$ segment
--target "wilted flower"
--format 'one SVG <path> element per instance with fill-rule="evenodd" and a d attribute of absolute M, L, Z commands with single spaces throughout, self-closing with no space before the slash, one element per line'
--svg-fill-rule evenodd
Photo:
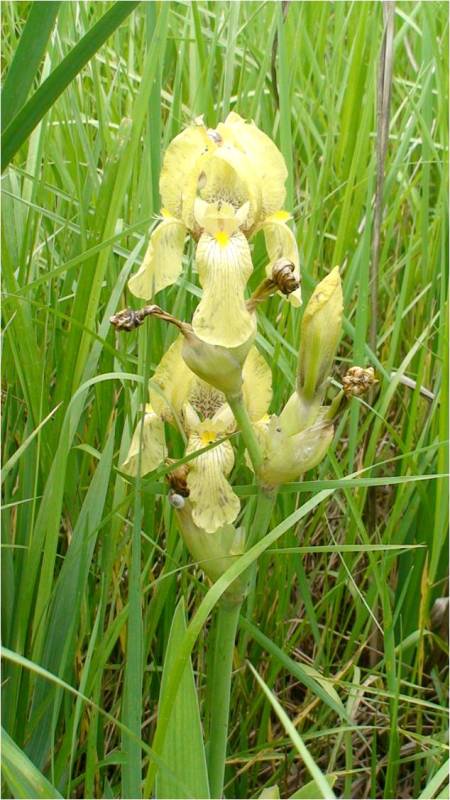
<path fill-rule="evenodd" d="M 268 257 L 267 274 L 271 276 L 273 264 L 284 256 L 294 265 L 295 277 L 299 280 L 299 257 L 295 238 L 287 223 L 291 215 L 282 209 L 285 196 L 286 167 L 283 157 L 271 139 L 253 124 L 247 123 L 233 111 L 215 130 L 207 129 L 202 122 L 189 127 L 171 142 L 165 154 L 160 181 L 162 203 L 161 222 L 152 234 L 149 246 L 140 269 L 129 281 L 129 288 L 136 296 L 147 299 L 176 281 L 181 272 L 185 238 L 188 231 L 198 243 L 196 257 L 200 283 L 203 289 L 202 298 L 193 318 L 193 331 L 207 343 L 236 348 L 255 333 L 255 320 L 245 306 L 244 290 L 253 268 L 248 239 L 259 231 L 264 233 Z M 298 305 L 302 300 L 298 289 L 289 295 L 291 302 Z"/>
<path fill-rule="evenodd" d="M 234 464 L 234 454 L 232 446 L 226 437 L 235 430 L 235 420 L 222 392 L 202 380 L 190 370 L 182 356 L 184 341 L 180 335 L 165 354 L 149 384 L 151 411 L 147 410 L 144 420 L 144 431 L 141 455 L 141 475 L 159 467 L 165 458 L 165 448 L 162 430 L 163 420 L 179 425 L 187 438 L 186 454 L 194 453 L 214 443 L 218 444 L 189 462 L 186 481 L 194 523 L 208 533 L 212 533 L 222 526 L 234 522 L 239 512 L 241 503 L 226 479 Z M 251 348 L 242 371 L 242 393 L 250 418 L 256 422 L 266 413 L 271 399 L 271 372 L 265 361 L 256 348 Z M 136 475 L 140 436 L 140 425 L 132 438 L 130 451 L 122 469 L 129 474 Z"/>
<path fill-rule="evenodd" d="M 375 377 L 375 373 L 373 367 L 365 368 L 354 366 L 348 370 L 342 381 L 344 394 L 348 397 L 355 396 L 361 396 L 368 391 L 369 388 L 378 383 L 378 381 Z"/>

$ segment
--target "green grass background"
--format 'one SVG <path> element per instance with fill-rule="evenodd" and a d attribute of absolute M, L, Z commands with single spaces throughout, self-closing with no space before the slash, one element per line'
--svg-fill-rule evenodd
<path fill-rule="evenodd" d="M 197 2 L 140 3 L 123 21 L 44 114 L 46 90 L 35 101 L 39 124 L 21 145 L 3 176 L 3 386 L 2 633 L 8 653 L 3 668 L 3 725 L 10 737 L 49 781 L 38 795 L 7 782 L 4 796 L 49 796 L 55 789 L 65 797 L 125 797 L 146 773 L 156 724 L 162 665 L 175 608 L 181 596 L 191 617 L 207 589 L 200 570 L 192 566 L 173 522 L 162 478 L 144 478 L 139 490 L 118 473 L 144 398 L 143 376 L 151 372 L 175 336 L 157 321 L 130 336 L 116 336 L 109 323 L 110 314 L 134 301 L 125 288 L 128 276 L 137 270 L 159 207 L 158 181 L 162 156 L 170 139 L 201 113 L 211 128 L 232 109 L 256 122 L 281 148 L 289 169 L 287 208 L 293 211 L 306 300 L 318 280 L 339 263 L 344 284 L 345 327 L 333 377 L 337 383 L 351 364 L 373 365 L 381 382 L 372 406 L 355 400 L 340 421 L 330 453 L 301 490 L 281 492 L 272 521 L 272 528 L 327 486 L 335 490 L 260 557 L 258 576 L 247 601 L 234 659 L 226 797 L 250 798 L 276 782 L 286 798 L 311 778 L 248 665 L 253 665 L 290 718 L 322 773 L 337 775 L 334 791 L 340 797 L 441 797 L 447 754 L 447 642 L 444 625 L 431 610 L 436 599 L 446 595 L 446 479 L 447 465 L 447 72 L 448 6 L 442 2 L 396 3 L 391 116 L 385 170 L 384 210 L 380 252 L 376 349 L 369 347 L 371 254 L 376 176 L 376 94 L 383 21 L 381 4 L 374 2 L 291 2 L 286 8 L 279 2 Z M 5 113 L 24 102 L 61 63 L 68 76 L 66 55 L 114 4 L 63 2 L 48 41 L 43 26 L 45 3 L 40 3 L 30 44 L 16 70 L 13 89 L 25 82 L 25 98 L 9 94 Z M 300 314 L 275 297 L 259 317 L 258 345 L 273 366 L 273 411 L 279 411 L 294 387 Z M 200 296 L 190 251 L 180 281 L 157 297 L 161 306 L 188 320 Z M 2 3 L 3 58 L 6 75 L 30 9 L 30 3 Z M 205 688 L 209 622 L 205 622 L 192 653 L 206 738 L 210 701 Z M 326 692 L 346 707 L 347 722 L 305 684 L 298 666 L 319 672 Z M 233 479 L 246 495 L 251 479 L 240 444 Z M 328 484 L 367 467 L 364 477 L 381 478 L 375 490 L 348 480 L 345 485 Z M 264 263 L 263 243 L 255 241 L 252 286 L 260 280 Z M 88 701 L 50 680 L 54 675 L 77 689 Z M 173 453 L 182 457 L 182 442 L 168 431 Z"/>

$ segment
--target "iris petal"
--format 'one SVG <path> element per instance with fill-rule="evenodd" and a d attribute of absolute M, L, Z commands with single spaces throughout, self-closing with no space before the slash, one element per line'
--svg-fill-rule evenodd
<path fill-rule="evenodd" d="M 148 301 L 155 294 L 176 281 L 182 270 L 182 260 L 186 230 L 183 223 L 171 216 L 166 216 L 157 228 L 152 233 L 149 244 L 140 269 L 128 282 L 129 289 L 136 296 Z"/>
<path fill-rule="evenodd" d="M 249 246 L 244 235 L 239 230 L 230 236 L 219 231 L 215 236 L 208 233 L 202 234 L 198 244 L 196 258 L 200 282 L 203 288 L 203 296 L 193 318 L 193 328 L 198 337 L 208 343 L 228 347 L 236 347 L 247 341 L 255 332 L 255 317 L 248 312 L 245 302 L 244 291 L 253 268 Z"/>
<path fill-rule="evenodd" d="M 143 476 L 157 468 L 164 460 L 166 456 L 166 452 L 163 421 L 159 417 L 148 404 L 144 417 L 143 424 L 141 421 L 134 432 L 126 460 L 121 466 L 122 471 L 131 476 L 138 475 L 139 457 L 139 451 L 141 451 L 140 460 L 140 474 Z"/>
<path fill-rule="evenodd" d="M 232 448 L 229 442 L 224 442 L 207 452 L 200 455 L 190 463 L 190 469 L 187 480 L 187 484 L 190 492 L 189 498 L 192 506 L 192 516 L 196 525 L 211 533 L 222 526 L 234 522 L 240 510 L 240 502 L 226 479 L 234 464 L 234 456 Z M 190 439 L 187 452 L 192 452 L 205 446 L 201 441 L 198 435 L 194 434 Z"/>
<path fill-rule="evenodd" d="M 261 219 L 271 214 L 281 208 L 284 202 L 286 193 L 284 186 L 288 174 L 284 158 L 272 140 L 253 123 L 246 123 L 236 112 L 231 112 L 223 124 L 219 124 L 217 130 L 224 140 L 233 144 L 246 155 L 257 175 L 258 182 L 261 188 Z"/>
<path fill-rule="evenodd" d="M 163 206 L 167 208 L 175 217 L 181 218 L 182 214 L 183 195 L 190 176 L 196 163 L 201 155 L 211 150 L 215 150 L 217 146 L 208 135 L 204 125 L 195 125 L 187 128 L 172 140 L 165 153 L 160 178 L 160 192 Z"/>
<path fill-rule="evenodd" d="M 272 397 L 272 372 L 264 357 L 260 354 L 256 347 L 252 347 L 246 360 L 243 369 L 243 391 L 244 399 L 250 418 L 256 421 L 261 419 L 268 411 Z"/>
<path fill-rule="evenodd" d="M 173 421 L 175 415 L 180 413 L 183 406 L 187 401 L 195 377 L 184 361 L 181 354 L 184 336 L 180 335 L 169 348 L 164 355 L 156 369 L 154 374 L 149 383 L 151 405 L 157 414 L 168 421 Z"/>

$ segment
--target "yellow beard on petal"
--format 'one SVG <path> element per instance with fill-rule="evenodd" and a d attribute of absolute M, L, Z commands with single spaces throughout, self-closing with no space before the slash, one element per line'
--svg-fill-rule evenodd
<path fill-rule="evenodd" d="M 215 432 L 206 430 L 200 434 L 200 440 L 203 446 L 206 446 L 216 441 L 217 436 Z"/>
<path fill-rule="evenodd" d="M 215 234 L 215 238 L 217 242 L 221 247 L 225 247 L 229 244 L 230 240 L 230 238 L 229 234 L 224 231 L 219 231 Z"/>

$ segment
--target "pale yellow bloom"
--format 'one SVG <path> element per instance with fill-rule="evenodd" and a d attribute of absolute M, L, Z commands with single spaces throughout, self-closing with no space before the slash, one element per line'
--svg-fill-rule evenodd
<path fill-rule="evenodd" d="M 229 441 L 224 441 L 208 451 L 199 455 L 190 465 L 187 481 L 194 522 L 208 533 L 213 532 L 221 526 L 232 523 L 236 518 L 240 509 L 240 503 L 239 499 L 226 479 L 234 466 L 234 456 L 233 449 Z M 226 433 L 226 428 L 223 423 L 213 418 L 198 423 L 190 435 L 187 450 L 187 454 L 196 452 L 222 438 Z"/>
<path fill-rule="evenodd" d="M 198 243 L 196 257 L 199 279 L 204 291 L 200 303 L 195 311 L 192 323 L 195 333 L 203 340 L 211 344 L 232 348 L 237 347 L 256 333 L 256 320 L 254 314 L 250 314 L 246 307 L 244 291 L 253 268 L 249 245 L 246 238 L 239 227 L 248 203 L 236 212 L 231 204 L 208 204 L 197 199 L 195 209 L 197 218 L 202 222 L 203 231 Z"/>
<path fill-rule="evenodd" d="M 299 279 L 298 251 L 295 238 L 287 223 L 290 215 L 281 210 L 285 197 L 286 165 L 280 152 L 268 136 L 233 112 L 214 130 L 207 129 L 201 122 L 186 129 L 171 142 L 165 154 L 161 174 L 162 221 L 152 234 L 146 255 L 138 272 L 129 280 L 129 288 L 136 296 L 149 300 L 159 291 L 175 282 L 181 272 L 185 236 L 189 231 L 198 242 L 196 262 L 203 295 L 193 320 L 194 331 L 202 339 L 211 344 L 234 348 L 246 342 L 254 333 L 255 321 L 245 307 L 245 288 L 253 268 L 248 239 L 260 230 L 264 232 L 269 261 L 266 271 L 270 274 L 274 261 L 284 256 L 294 264 L 295 274 Z M 290 294 L 291 303 L 300 304 L 300 290 Z"/>
<path fill-rule="evenodd" d="M 223 393 L 202 380 L 188 368 L 182 356 L 183 337 L 179 336 L 165 354 L 149 383 L 149 391 L 153 416 L 162 427 L 164 420 L 180 426 L 187 440 L 186 454 L 195 453 L 214 443 L 219 443 L 189 462 L 187 481 L 193 522 L 204 531 L 211 533 L 235 520 L 240 511 L 240 501 L 233 491 L 227 479 L 234 465 L 234 455 L 232 445 L 225 439 L 236 428 L 234 417 Z M 249 353 L 242 371 L 242 393 L 250 418 L 256 421 L 267 412 L 271 399 L 271 370 L 254 346 Z M 156 468 L 163 459 L 157 461 L 153 440 L 144 437 L 143 447 L 151 451 L 153 457 L 141 452 L 142 474 Z M 132 441 L 132 448 L 126 462 L 128 474 L 136 474 L 137 456 L 139 446 L 138 427 Z"/>
<path fill-rule="evenodd" d="M 129 281 L 128 285 L 131 292 L 138 297 L 150 297 L 175 282 L 181 272 L 186 230 L 182 222 L 167 213 L 163 213 L 162 221 L 152 234 L 149 245 L 140 269 Z"/>

